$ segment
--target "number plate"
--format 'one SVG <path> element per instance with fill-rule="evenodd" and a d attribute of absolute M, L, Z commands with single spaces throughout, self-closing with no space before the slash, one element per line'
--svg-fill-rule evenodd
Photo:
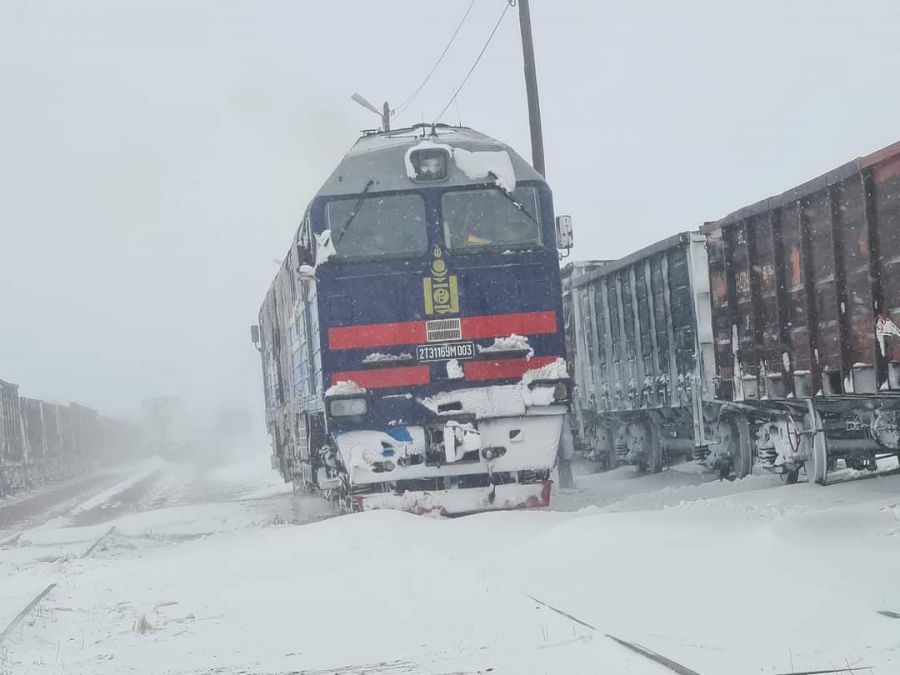
<path fill-rule="evenodd" d="M 453 359 L 469 359 L 474 358 L 475 354 L 474 342 L 458 342 L 454 343 L 435 343 L 416 346 L 416 357 L 418 362 L 428 362 L 445 361 Z"/>

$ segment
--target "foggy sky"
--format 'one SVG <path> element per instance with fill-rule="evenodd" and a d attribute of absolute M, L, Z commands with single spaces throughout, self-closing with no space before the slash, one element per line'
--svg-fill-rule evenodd
<path fill-rule="evenodd" d="M 424 78 L 468 4 L 467 0 L 422 1 L 92 0 L 46 2 L 3 0 L 0 14 L 0 378 L 18 382 L 24 395 L 80 401 L 117 415 L 134 411 L 143 395 L 180 394 L 200 412 L 224 403 L 247 403 L 261 417 L 262 399 L 258 357 L 247 331 L 309 199 L 362 129 L 376 127 L 379 119 L 348 99 L 356 90 L 377 104 L 405 99 Z M 574 216 L 578 258 L 614 258 L 675 232 L 687 230 L 900 139 L 900 46 L 896 38 L 900 3 L 884 0 L 852 3 L 817 0 L 585 2 L 531 0 L 549 179 L 559 212 Z M 530 158 L 517 12 L 510 10 L 481 63 L 443 121 L 468 125 L 505 141 Z M 430 120 L 447 102 L 487 37 L 506 0 L 477 0 L 466 25 L 428 85 L 396 125 Z"/>

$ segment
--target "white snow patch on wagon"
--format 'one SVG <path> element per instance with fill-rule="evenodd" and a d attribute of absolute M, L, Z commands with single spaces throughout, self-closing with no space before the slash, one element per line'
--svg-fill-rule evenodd
<path fill-rule="evenodd" d="M 389 434 L 375 430 L 354 430 L 338 434 L 335 439 L 342 458 L 351 471 L 351 477 L 355 479 L 356 469 L 369 469 L 375 462 L 390 461 L 396 464 L 401 457 L 418 454 L 425 450 L 425 441 L 424 430 L 420 427 L 406 427 L 409 437 L 409 441 L 402 441 Z M 386 455 L 385 450 L 389 451 Z"/>
<path fill-rule="evenodd" d="M 496 178 L 497 185 L 508 192 L 513 191 L 516 187 L 515 171 L 509 155 L 505 150 L 491 151 L 470 151 L 460 148 L 454 148 L 453 158 L 458 168 L 471 180 L 488 179 L 492 173 Z"/>
<path fill-rule="evenodd" d="M 458 360 L 459 359 L 450 359 L 446 365 L 447 377 L 450 379 L 460 379 L 464 377 L 464 371 Z"/>
<path fill-rule="evenodd" d="M 564 379 L 568 377 L 566 361 L 559 357 L 555 361 L 537 369 L 532 369 L 525 372 L 521 381 L 526 385 L 531 382 L 537 380 L 545 380 Z"/>
<path fill-rule="evenodd" d="M 346 381 L 340 381 L 329 387 L 325 394 L 326 397 L 333 396 L 337 396 L 357 394 L 364 394 L 367 390 L 351 380 Z"/>
<path fill-rule="evenodd" d="M 320 234 L 316 234 L 317 245 L 315 267 L 320 266 L 337 253 L 333 243 L 330 229 L 326 229 Z"/>
<path fill-rule="evenodd" d="M 406 352 L 398 354 L 387 354 L 379 352 L 368 354 L 361 362 L 366 364 L 373 363 L 389 362 L 400 361 L 405 361 L 413 359 L 412 355 Z"/>
<path fill-rule="evenodd" d="M 515 334 L 505 337 L 501 337 L 495 338 L 494 342 L 488 346 L 478 346 L 479 353 L 487 353 L 506 352 L 513 351 L 517 352 L 522 351 L 528 351 L 526 359 L 530 359 L 533 355 L 534 351 L 530 345 L 527 337 Z"/>
<path fill-rule="evenodd" d="M 422 405 L 439 414 L 444 410 L 449 414 L 458 414 L 462 412 L 474 414 L 477 419 L 520 416 L 525 414 L 526 409 L 520 385 L 500 385 L 442 392 L 421 400 Z M 462 406 L 450 409 L 451 404 L 456 403 Z"/>

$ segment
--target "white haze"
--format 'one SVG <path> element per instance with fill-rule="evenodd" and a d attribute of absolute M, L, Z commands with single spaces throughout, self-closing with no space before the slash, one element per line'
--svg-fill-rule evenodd
<path fill-rule="evenodd" d="M 258 358 L 247 331 L 307 201 L 362 129 L 377 126 L 378 118 L 348 100 L 355 89 L 379 105 L 385 97 L 396 104 L 415 89 L 443 47 L 469 2 L 388 2 L 55 1 L 8 0 L 0 7 L 0 378 L 20 383 L 24 394 L 84 402 L 113 413 L 130 413 L 143 395 L 181 394 L 198 410 L 234 402 L 262 409 Z M 613 258 L 679 230 L 689 229 L 898 139 L 900 48 L 896 39 L 900 4 L 886 0 L 857 4 L 815 0 L 754 2 L 532 2 L 549 179 L 555 191 L 557 211 L 574 215 L 578 258 Z M 465 123 L 510 143 L 528 158 L 530 151 L 516 10 L 510 10 L 481 64 L 443 121 Z M 491 30 L 505 0 L 479 0 L 445 61 L 399 124 L 429 120 L 443 107 Z"/>

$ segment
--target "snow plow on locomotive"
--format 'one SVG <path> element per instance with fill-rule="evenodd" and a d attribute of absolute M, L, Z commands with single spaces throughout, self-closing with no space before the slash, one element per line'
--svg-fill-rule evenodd
<path fill-rule="evenodd" d="M 349 510 L 389 508 L 450 514 L 494 509 L 546 506 L 569 395 L 561 307 L 557 233 L 570 238 L 569 220 L 554 225 L 551 193 L 543 178 L 508 146 L 462 126 L 420 125 L 413 128 L 362 136 L 312 200 L 288 254 L 265 299 L 253 335 L 262 355 L 267 422 L 273 445 L 273 465 L 298 488 L 321 492 Z"/>
<path fill-rule="evenodd" d="M 900 239 L 895 235 L 900 216 L 900 143 L 847 164 L 780 195 L 762 201 L 701 227 L 699 232 L 680 234 L 574 279 L 568 302 L 575 318 L 576 407 L 579 430 L 608 462 L 628 461 L 656 471 L 679 454 L 706 462 L 724 477 L 744 477 L 754 466 L 783 473 L 793 483 L 803 474 L 823 485 L 834 479 L 896 466 L 893 458 L 900 456 Z"/>

